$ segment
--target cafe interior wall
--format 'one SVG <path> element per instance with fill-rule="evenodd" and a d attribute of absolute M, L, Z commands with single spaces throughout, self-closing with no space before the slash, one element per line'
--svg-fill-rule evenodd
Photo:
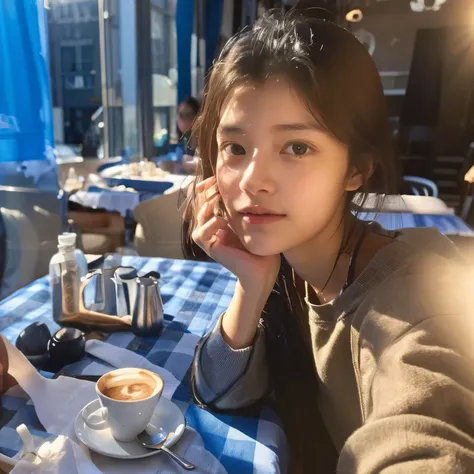
<path fill-rule="evenodd" d="M 386 0 L 381 2 L 370 1 L 370 6 L 363 9 L 364 15 L 363 20 L 353 26 L 353 30 L 361 28 L 373 34 L 376 40 L 376 46 L 373 56 L 380 73 L 406 73 L 405 80 L 410 70 L 417 33 L 423 30 L 439 30 L 443 36 L 441 43 L 443 47 L 439 52 L 442 70 L 439 97 L 439 108 L 436 131 L 436 146 L 438 155 L 455 156 L 464 156 L 474 136 L 474 55 L 474 0 L 447 0 L 438 11 L 415 12 L 411 10 L 409 0 Z M 422 81 L 431 81 L 430 74 L 426 74 Z M 426 5 L 432 5 L 434 1 L 426 0 Z"/>
<path fill-rule="evenodd" d="M 64 227 L 66 215 L 66 197 L 58 190 L 57 170 L 54 152 L 53 126 L 48 63 L 47 21 L 43 1 L 19 0 L 3 0 L 1 9 L 0 26 L 0 125 L 0 298 L 46 273 L 50 257 L 54 254 L 58 235 Z"/>
<path fill-rule="evenodd" d="M 417 30 L 428 28 L 436 28 L 465 25 L 471 26 L 474 39 L 474 2 L 470 0 L 449 0 L 437 11 L 412 12 L 409 0 L 388 0 L 381 2 L 370 2 L 370 6 L 363 9 L 364 16 L 360 22 L 354 25 L 353 29 L 362 28 L 372 33 L 376 39 L 376 46 L 373 56 L 379 71 L 409 71 Z"/>

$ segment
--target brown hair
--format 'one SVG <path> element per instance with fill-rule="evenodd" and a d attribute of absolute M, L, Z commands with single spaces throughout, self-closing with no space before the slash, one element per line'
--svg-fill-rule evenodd
<path fill-rule="evenodd" d="M 365 177 L 364 186 L 358 191 L 361 198 L 360 205 L 368 192 L 394 193 L 396 188 L 392 146 L 389 130 L 385 96 L 375 64 L 363 44 L 345 29 L 331 22 L 307 18 L 295 13 L 272 12 L 257 21 L 253 28 L 242 32 L 230 39 L 215 62 L 206 85 L 202 107 L 193 125 L 193 134 L 197 141 L 197 147 L 201 162 L 201 172 L 196 182 L 214 175 L 218 150 L 216 136 L 222 107 L 232 91 L 238 86 L 247 83 L 261 84 L 272 75 L 283 75 L 291 82 L 302 98 L 310 111 L 329 134 L 348 146 L 350 164 Z M 194 225 L 194 192 L 190 192 L 186 213 L 190 231 Z M 354 198 L 354 193 L 347 193 L 348 203 Z M 190 232 L 185 240 L 190 244 Z"/>
<path fill-rule="evenodd" d="M 363 200 L 369 191 L 389 193 L 394 191 L 394 171 L 385 97 L 376 67 L 365 47 L 349 32 L 338 25 L 322 20 L 306 18 L 294 13 L 272 12 L 257 21 L 253 27 L 231 38 L 216 61 L 208 79 L 201 110 L 193 127 L 201 160 L 202 174 L 197 181 L 214 175 L 218 151 L 216 133 L 222 108 L 231 93 L 236 87 L 245 83 L 262 84 L 270 76 L 278 75 L 287 78 L 298 92 L 310 111 L 327 132 L 348 147 L 350 164 L 364 176 L 365 181 L 361 191 Z M 283 260 L 275 289 L 270 298 L 263 316 L 263 325 L 266 333 L 267 357 L 274 386 L 280 388 L 278 399 L 283 400 L 301 392 L 311 400 L 317 389 L 312 357 L 302 338 L 304 327 L 295 323 L 295 316 L 302 311 L 301 298 L 295 286 L 289 265 Z M 295 426 L 297 404 L 292 404 L 292 412 L 285 416 L 285 403 L 280 403 L 280 411 L 294 456 L 303 456 L 307 448 L 301 438 L 301 427 Z M 188 226 L 193 229 L 193 205 L 194 193 L 191 189 L 187 210 Z M 188 257 L 196 257 L 196 248 L 187 235 L 186 253 Z M 303 386 L 299 388 L 287 379 L 290 373 L 292 379 L 301 379 Z M 317 419 L 318 413 L 310 414 L 306 403 L 304 417 Z M 347 193 L 347 208 L 354 197 L 354 193 Z M 282 383 L 277 382 L 283 373 L 285 378 Z M 287 385 L 292 393 L 284 393 Z"/>

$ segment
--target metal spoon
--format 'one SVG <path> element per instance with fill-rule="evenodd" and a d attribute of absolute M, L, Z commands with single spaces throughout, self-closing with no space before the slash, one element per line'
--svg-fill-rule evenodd
<path fill-rule="evenodd" d="M 168 435 L 165 431 L 161 430 L 155 434 L 150 434 L 146 431 L 141 432 L 137 437 L 138 441 L 144 446 L 150 449 L 160 450 L 164 452 L 168 455 L 173 459 L 186 470 L 194 470 L 195 466 L 185 460 L 181 457 L 170 450 L 164 445 L 166 441 L 174 435 L 174 433 L 169 433 Z"/>

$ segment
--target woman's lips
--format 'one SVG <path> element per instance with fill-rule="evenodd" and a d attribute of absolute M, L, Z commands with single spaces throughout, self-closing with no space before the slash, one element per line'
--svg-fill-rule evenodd
<path fill-rule="evenodd" d="M 286 217 L 285 215 L 271 214 L 261 214 L 241 213 L 242 219 L 244 223 L 258 225 L 274 223 L 279 221 Z"/>

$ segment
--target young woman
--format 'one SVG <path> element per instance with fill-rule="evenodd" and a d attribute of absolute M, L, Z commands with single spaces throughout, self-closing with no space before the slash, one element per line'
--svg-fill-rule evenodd
<path fill-rule="evenodd" d="M 237 278 L 234 296 L 215 328 L 199 342 L 193 367 L 193 385 L 197 401 L 215 410 L 239 409 L 263 400 L 273 403 L 282 420 L 290 448 L 290 472 L 353 473 L 474 473 L 474 387 L 472 322 L 474 313 L 468 304 L 473 282 L 461 275 L 462 266 L 452 244 L 435 229 L 412 229 L 389 233 L 376 224 L 359 221 L 352 204 L 355 194 L 374 188 L 390 191 L 391 149 L 384 94 L 374 63 L 362 44 L 343 28 L 324 21 L 274 14 L 258 21 L 251 30 L 232 38 L 212 69 L 201 113 L 196 120 L 196 136 L 204 175 L 190 197 L 192 240 L 210 256 L 233 272 Z"/>

